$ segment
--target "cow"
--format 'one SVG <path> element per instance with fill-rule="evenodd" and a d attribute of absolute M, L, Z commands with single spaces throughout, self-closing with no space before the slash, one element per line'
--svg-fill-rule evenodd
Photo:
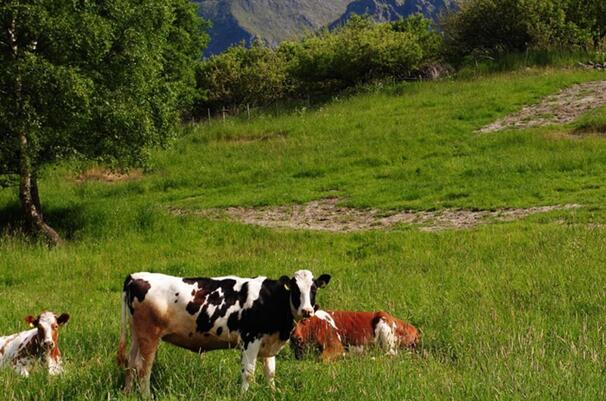
<path fill-rule="evenodd" d="M 317 289 L 325 287 L 330 281 L 330 275 L 324 274 L 315 279 L 309 270 L 299 270 L 291 277 L 283 276 L 276 281 L 265 277 L 245 278 L 231 276 L 208 278 L 184 278 L 155 273 L 142 272 L 129 275 L 124 282 L 122 298 L 122 318 L 118 351 L 118 362 L 126 371 L 124 392 L 131 392 L 134 380 L 138 381 L 142 395 L 150 398 L 150 375 L 156 351 L 160 340 L 200 353 L 213 350 L 237 347 L 241 349 L 241 390 L 246 391 L 254 376 L 257 357 L 263 358 L 264 373 L 270 387 L 274 389 L 275 357 L 288 341 L 296 321 L 314 316 Z M 129 356 L 125 356 L 127 319 L 130 325 L 131 345 Z"/>
<path fill-rule="evenodd" d="M 371 344 L 377 344 L 389 355 L 396 355 L 400 348 L 415 348 L 420 340 L 420 334 L 415 327 L 400 320 L 385 312 L 370 312 L 328 311 L 318 310 L 314 316 L 298 322 L 291 336 L 291 344 L 297 359 L 302 359 L 306 348 L 313 348 L 320 353 L 320 358 L 324 361 L 329 361 L 343 354 L 346 349 L 353 350 L 359 350 Z"/>
<path fill-rule="evenodd" d="M 46 364 L 49 375 L 56 375 L 62 373 L 61 354 L 58 343 L 58 328 L 66 323 L 69 319 L 69 315 L 66 312 L 58 316 L 52 312 L 46 311 L 35 317 L 30 315 L 25 318 L 26 323 L 30 324 L 31 329 L 7 336 L 0 337 L 0 367 L 6 366 L 10 366 L 19 374 L 28 378 L 31 369 L 36 361 L 40 361 Z"/>

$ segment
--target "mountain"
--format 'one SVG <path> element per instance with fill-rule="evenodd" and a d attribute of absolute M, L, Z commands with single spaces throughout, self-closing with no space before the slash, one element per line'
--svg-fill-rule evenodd
<path fill-rule="evenodd" d="M 213 26 L 210 30 L 211 42 L 205 52 L 207 56 L 221 52 L 231 45 L 242 42 L 249 45 L 254 39 L 261 40 L 270 45 L 275 45 L 283 40 L 299 38 L 307 32 L 312 32 L 325 27 L 331 28 L 342 24 L 354 14 L 367 15 L 378 21 L 390 21 L 419 12 L 433 19 L 444 9 L 454 3 L 454 0 L 192 0 L 199 5 L 199 14 L 204 18 L 213 22 Z"/>
<path fill-rule="evenodd" d="M 455 2 L 447 0 L 356 0 L 349 3 L 345 12 L 328 27 L 332 28 L 342 25 L 353 15 L 368 15 L 378 22 L 384 22 L 397 20 L 403 17 L 419 13 L 429 18 L 435 19 L 439 16 L 441 12 L 449 8 Z"/>

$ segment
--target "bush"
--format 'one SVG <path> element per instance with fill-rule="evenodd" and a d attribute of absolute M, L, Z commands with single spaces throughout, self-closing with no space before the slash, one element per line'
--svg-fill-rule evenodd
<path fill-rule="evenodd" d="M 606 34 L 606 2 L 601 0 L 460 0 L 458 10 L 447 15 L 441 22 L 445 37 L 446 52 L 451 61 L 460 62 L 466 58 L 499 57 L 507 53 L 534 50 L 566 50 L 570 51 L 587 50 L 598 47 Z"/>
<path fill-rule="evenodd" d="M 375 24 L 371 20 L 360 17 L 353 17 L 345 26 L 333 32 L 326 31 L 308 37 L 298 42 L 285 43 L 281 47 L 282 52 L 290 55 L 289 73 L 295 86 L 296 93 L 300 95 L 329 94 L 371 80 L 389 77 L 399 79 L 407 77 L 422 66 L 425 61 L 436 56 L 440 43 L 440 35 L 430 30 L 429 22 L 419 17 L 394 23 Z"/>
<path fill-rule="evenodd" d="M 259 43 L 255 43 L 249 50 L 242 45 L 233 46 L 223 53 L 213 56 L 201 64 L 197 76 L 197 84 L 201 91 L 201 99 L 198 106 L 199 112 L 206 107 L 214 108 L 235 107 L 246 104 L 257 105 L 265 105 L 283 97 L 287 95 L 288 91 L 286 76 L 286 63 L 278 52 Z"/>

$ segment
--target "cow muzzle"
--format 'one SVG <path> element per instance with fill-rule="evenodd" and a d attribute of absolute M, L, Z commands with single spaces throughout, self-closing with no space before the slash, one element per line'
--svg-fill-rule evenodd
<path fill-rule="evenodd" d="M 54 347 L 55 346 L 53 341 L 44 341 L 42 345 L 45 350 L 52 350 Z"/>

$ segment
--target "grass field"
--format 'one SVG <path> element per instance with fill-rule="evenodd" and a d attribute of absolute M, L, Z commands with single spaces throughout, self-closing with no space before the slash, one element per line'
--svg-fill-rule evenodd
<path fill-rule="evenodd" d="M 0 333 L 8 334 L 25 328 L 23 316 L 46 309 L 71 313 L 72 319 L 59 335 L 67 373 L 50 379 L 40 368 L 27 380 L 6 369 L 0 373 L 0 400 L 95 400 L 128 399 L 120 394 L 123 377 L 115 362 L 122 281 L 127 273 L 146 270 L 178 275 L 201 276 L 233 274 L 279 276 L 303 268 L 334 276 L 329 286 L 319 294 L 319 303 L 327 309 L 386 310 L 416 325 L 424 333 L 421 351 L 388 358 L 376 351 L 324 365 L 312 359 L 297 362 L 288 348 L 277 357 L 277 393 L 267 389 L 259 368 L 257 382 L 243 397 L 239 393 L 239 352 L 219 351 L 200 356 L 168 345 L 161 345 L 152 377 L 153 392 L 158 400 L 339 400 L 362 399 L 395 400 L 597 400 L 606 398 L 606 141 L 593 131 L 605 130 L 606 109 L 597 110 L 574 124 L 479 135 L 474 130 L 570 84 L 606 77 L 605 73 L 568 70 L 528 70 L 463 80 L 402 84 L 274 117 L 260 116 L 251 121 L 235 118 L 186 128 L 186 135 L 170 149 L 153 153 L 151 169 L 139 178 L 117 183 L 75 182 L 76 174 L 65 165 L 46 171 L 40 185 L 48 219 L 69 240 L 65 246 L 49 250 L 14 233 L 0 236 Z M 208 207 L 278 205 L 329 197 L 341 197 L 345 206 L 426 210 L 449 208 L 487 209 L 578 203 L 582 208 L 536 215 L 515 222 L 490 224 L 467 230 L 427 233 L 403 224 L 390 231 L 335 233 L 270 229 L 169 213 L 169 207 L 195 210 Z M 18 224 L 15 190 L 0 190 L 0 223 L 7 232 Z"/>

